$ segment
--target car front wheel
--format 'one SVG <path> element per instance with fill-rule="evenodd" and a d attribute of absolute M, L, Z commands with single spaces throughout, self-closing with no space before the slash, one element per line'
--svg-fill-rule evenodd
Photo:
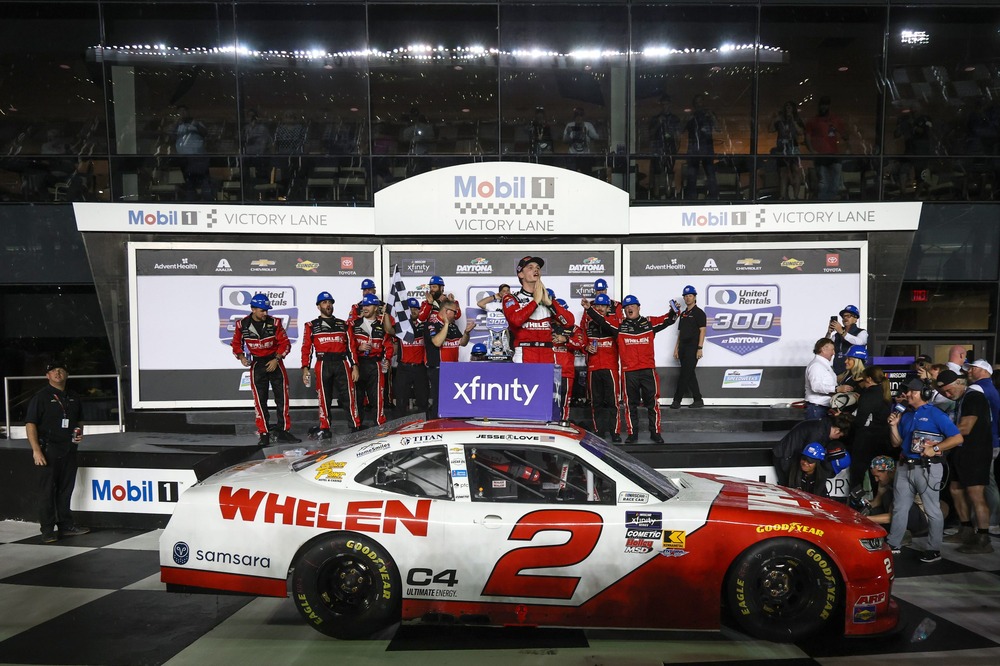
<path fill-rule="evenodd" d="M 794 642 L 813 634 L 841 617 L 844 591 L 841 575 L 830 557 L 821 549 L 810 543 L 792 538 L 777 538 L 763 541 L 743 552 L 734 563 L 725 582 L 725 600 L 738 628 L 755 637 L 773 641 Z"/>
<path fill-rule="evenodd" d="M 399 621 L 402 590 L 398 568 L 386 550 L 376 541 L 354 533 L 340 533 L 330 535 L 313 543 L 296 560 L 292 577 L 292 595 L 299 613 L 314 629 L 333 637 L 343 639 L 367 638 Z"/>

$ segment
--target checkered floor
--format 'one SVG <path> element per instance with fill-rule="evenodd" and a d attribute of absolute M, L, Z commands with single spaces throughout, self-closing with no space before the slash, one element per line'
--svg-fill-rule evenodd
<path fill-rule="evenodd" d="M 206 595 L 167 594 L 159 580 L 157 554 L 158 531 L 99 530 L 52 545 L 42 544 L 35 524 L 0 521 L 0 664 L 260 664 L 335 663 L 441 665 L 474 661 L 478 666 L 542 664 L 592 666 L 599 664 L 636 666 L 669 663 L 717 662 L 804 664 L 881 663 L 994 664 L 1000 663 L 1000 539 L 994 538 L 997 553 L 965 557 L 946 544 L 943 561 L 929 565 L 918 562 L 919 551 L 906 549 L 897 560 L 897 579 L 893 591 L 904 611 L 900 631 L 890 636 L 865 639 L 822 639 L 799 645 L 782 645 L 753 640 L 729 629 L 718 632 L 535 630 L 404 626 L 384 640 L 342 642 L 324 637 L 303 624 L 289 600 Z M 911 641 L 915 626 L 929 617 L 937 626 L 925 641 Z M 667 596 L 663 603 L 684 603 Z"/>

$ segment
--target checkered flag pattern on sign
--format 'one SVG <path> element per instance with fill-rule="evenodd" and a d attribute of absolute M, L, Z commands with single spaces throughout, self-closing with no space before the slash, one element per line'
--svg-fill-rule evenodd
<path fill-rule="evenodd" d="M 412 341 L 415 336 L 410 320 L 409 310 L 406 303 L 406 288 L 400 274 L 399 266 L 397 263 L 394 267 L 390 292 L 392 314 L 395 319 L 394 331 L 396 336 L 408 342 Z"/>

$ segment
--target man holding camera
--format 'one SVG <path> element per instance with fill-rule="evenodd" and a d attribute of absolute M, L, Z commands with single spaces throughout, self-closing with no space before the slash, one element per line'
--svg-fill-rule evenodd
<path fill-rule="evenodd" d="M 903 414 L 893 410 L 888 418 L 891 446 L 902 449 L 894 487 L 895 500 L 888 542 L 894 553 L 899 553 L 910 510 L 916 494 L 920 495 L 928 520 L 928 549 L 919 560 L 925 563 L 938 562 L 943 536 L 943 517 L 939 502 L 943 476 L 942 462 L 944 452 L 962 444 L 963 438 L 958 428 L 942 411 L 930 404 L 931 390 L 920 379 L 912 378 L 903 386 L 906 400 L 913 409 Z"/>
<path fill-rule="evenodd" d="M 836 316 L 831 316 L 828 327 L 827 336 L 833 341 L 835 349 L 835 356 L 833 360 L 833 367 L 835 374 L 840 375 L 846 368 L 846 356 L 849 349 L 854 345 L 866 346 L 869 338 L 868 332 L 858 326 L 860 312 L 856 305 L 847 305 L 838 313 L 842 321 L 838 322 Z"/>

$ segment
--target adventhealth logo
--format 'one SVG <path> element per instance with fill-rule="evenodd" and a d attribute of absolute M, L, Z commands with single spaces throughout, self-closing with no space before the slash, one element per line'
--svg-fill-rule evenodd
<path fill-rule="evenodd" d="M 500 199 L 531 198 L 554 198 L 554 177 L 533 177 L 529 180 L 523 176 L 504 179 L 498 176 L 491 180 L 487 179 L 480 180 L 475 176 L 455 176 L 454 183 L 454 197 L 459 198 L 496 198 Z"/>
<path fill-rule="evenodd" d="M 145 480 L 136 482 L 128 481 L 123 485 L 119 484 L 112 486 L 110 480 L 95 480 L 91 483 L 92 499 L 96 501 L 137 502 L 162 502 L 177 503 L 179 498 L 179 482 L 173 481 L 160 481 L 156 483 L 155 490 L 153 481 Z"/>
<path fill-rule="evenodd" d="M 539 387 L 537 384 L 531 385 L 520 382 L 517 378 L 505 383 L 483 383 L 481 376 L 477 375 L 465 383 L 453 382 L 455 393 L 452 399 L 464 401 L 468 405 L 472 405 L 474 401 L 490 401 L 497 400 L 518 402 L 526 406 L 530 404 Z"/>

